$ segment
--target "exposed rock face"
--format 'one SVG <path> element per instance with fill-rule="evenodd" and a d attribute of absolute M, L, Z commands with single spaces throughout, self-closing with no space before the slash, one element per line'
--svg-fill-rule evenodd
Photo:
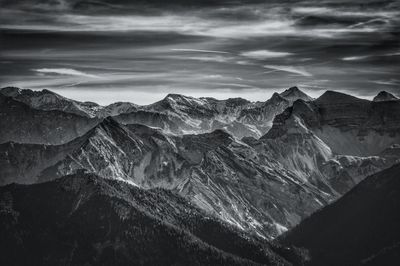
<path fill-rule="evenodd" d="M 388 92 L 384 91 L 382 91 L 378 93 L 377 96 L 374 97 L 373 101 L 377 102 L 384 101 L 396 101 L 400 99 L 398 98 L 392 94 Z"/>
<path fill-rule="evenodd" d="M 273 127 L 266 135 L 262 137 L 257 145 L 260 152 L 269 153 L 271 157 L 276 158 L 289 170 L 294 172 L 306 182 L 310 182 L 329 193 L 343 194 L 365 177 L 378 171 L 390 166 L 398 161 L 400 157 L 396 155 L 383 152 L 393 145 L 400 143 L 400 102 L 372 102 L 356 98 L 352 96 L 340 93 L 328 91 L 315 101 L 307 102 L 299 100 L 275 118 Z"/>
<path fill-rule="evenodd" d="M 82 173 L 64 177 L 51 182 L 27 186 L 13 184 L 0 188 L 0 246 L 2 253 L 0 260 L 1 265 L 58 265 L 62 264 L 75 265 L 95 264 L 100 265 L 238 265 L 293 265 L 278 253 L 285 253 L 291 260 L 296 257 L 296 253 L 254 237 L 251 239 L 242 232 L 197 208 L 181 197 L 169 191 L 160 189 L 148 190 L 139 189 L 122 182 L 107 180 L 94 175 Z"/>
<path fill-rule="evenodd" d="M 400 102 L 395 101 L 391 102 L 372 102 L 354 98 L 350 96 L 332 92 L 327 92 L 315 101 L 320 117 L 320 122 L 319 129 L 315 131 L 318 136 L 332 148 L 334 152 L 341 154 L 345 154 L 362 156 L 377 155 L 389 146 L 400 142 Z M 340 97 L 336 102 L 334 100 Z"/>
<path fill-rule="evenodd" d="M 13 98 L 0 94 L 0 144 L 9 141 L 29 143 L 56 144 L 64 143 L 72 140 L 84 134 L 98 123 L 98 119 L 81 116 L 56 110 L 54 111 L 46 111 L 35 109 L 22 102 L 14 100 Z"/>
<path fill-rule="evenodd" d="M 239 116 L 239 120 L 243 122 L 248 124 L 255 125 L 261 134 L 262 135 L 266 133 L 272 127 L 272 123 L 276 115 L 280 114 L 287 108 L 292 105 L 295 101 L 300 99 L 304 101 L 309 101 L 313 100 L 312 98 L 301 91 L 296 87 L 292 87 L 280 94 L 274 93 L 272 97 L 267 101 L 261 105 L 243 110 Z"/>
<path fill-rule="evenodd" d="M 398 164 L 390 168 L 367 178 L 336 202 L 324 208 L 305 220 L 299 225 L 279 239 L 283 243 L 303 247 L 310 251 L 311 260 L 307 265 L 395 265 L 400 259 L 399 253 L 400 233 L 398 226 L 400 222 L 400 177 L 400 165 Z"/>

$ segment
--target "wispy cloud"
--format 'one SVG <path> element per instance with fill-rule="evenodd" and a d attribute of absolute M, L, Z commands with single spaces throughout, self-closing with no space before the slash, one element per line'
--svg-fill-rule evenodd
<path fill-rule="evenodd" d="M 282 16 L 278 14 L 274 14 L 270 12 L 267 17 L 261 20 L 230 20 L 212 19 L 204 17 L 204 14 L 182 14 L 178 15 L 174 14 L 167 14 L 143 16 L 137 15 L 99 15 L 57 14 L 57 18 L 49 16 L 49 20 L 54 20 L 54 23 L 26 20 L 22 19 L 20 23 L 13 23 L 7 20 L 2 22 L 0 28 L 7 29 L 41 30 L 67 32 L 85 32 L 89 31 L 98 32 L 161 32 L 168 33 L 172 32 L 185 35 L 215 37 L 216 38 L 224 38 L 243 39 L 255 37 L 270 36 L 303 36 L 325 38 L 331 38 L 339 35 L 355 33 L 372 32 L 378 30 L 372 26 L 352 28 L 334 27 L 328 28 L 316 26 L 312 29 L 301 28 L 296 25 L 296 20 L 288 16 Z M 181 51 L 214 52 L 225 52 L 202 49 L 180 49 Z"/>
<path fill-rule="evenodd" d="M 353 61 L 362 60 L 367 58 L 371 56 L 364 55 L 366 56 L 357 56 L 343 57 L 342 60 L 345 61 Z"/>
<path fill-rule="evenodd" d="M 292 55 L 292 53 L 286 52 L 281 52 L 266 50 L 254 50 L 256 51 L 252 51 L 242 52 L 241 55 L 250 58 L 260 60 L 271 58 L 275 58 L 284 57 L 291 55 Z"/>
<path fill-rule="evenodd" d="M 376 80 L 372 81 L 373 83 L 381 85 L 394 86 L 398 86 L 400 83 L 400 81 L 399 80 L 395 80 L 391 79 L 393 80 Z"/>
<path fill-rule="evenodd" d="M 365 18 L 374 17 L 391 17 L 396 16 L 400 13 L 397 11 L 356 11 L 340 9 L 336 8 L 320 7 L 296 7 L 291 10 L 295 13 L 313 15 L 322 15 L 334 17 L 367 17 Z"/>
<path fill-rule="evenodd" d="M 39 73 L 50 74 L 68 75 L 71 76 L 79 76 L 93 78 L 99 78 L 99 76 L 91 74 L 90 74 L 73 69 L 67 68 L 43 68 L 39 69 L 35 69 L 33 70 Z"/>
<path fill-rule="evenodd" d="M 400 50 L 399 52 L 389 53 L 388 53 L 383 56 L 399 56 L 400 54 Z"/>
<path fill-rule="evenodd" d="M 170 49 L 173 51 L 188 52 L 208 53 L 212 53 L 225 54 L 229 54 L 229 52 L 223 51 L 208 50 L 196 49 L 177 48 L 173 49 Z"/>
<path fill-rule="evenodd" d="M 187 57 L 180 57 L 179 59 L 187 60 L 191 60 L 207 62 L 213 62 L 222 63 L 227 62 L 231 59 L 230 57 L 220 56 L 191 56 Z"/>
<path fill-rule="evenodd" d="M 246 88 L 254 88 L 254 86 L 249 85 L 245 84 L 235 83 L 215 83 L 216 85 L 228 87 Z"/>
<path fill-rule="evenodd" d="M 265 68 L 272 69 L 272 71 L 263 72 L 266 73 L 271 73 L 277 71 L 282 71 L 286 72 L 303 76 L 307 77 L 311 77 L 313 75 L 307 71 L 302 67 L 297 67 L 278 65 L 264 65 Z"/>

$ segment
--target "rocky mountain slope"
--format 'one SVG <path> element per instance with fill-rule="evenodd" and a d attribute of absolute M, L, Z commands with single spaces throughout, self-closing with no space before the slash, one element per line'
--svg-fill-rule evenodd
<path fill-rule="evenodd" d="M 259 131 L 261 135 L 265 134 L 272 127 L 272 123 L 276 115 L 280 114 L 287 108 L 292 105 L 295 101 L 300 99 L 304 101 L 309 101 L 313 100 L 312 98 L 301 91 L 296 87 L 292 87 L 279 94 L 274 93 L 271 98 L 264 103 L 258 106 L 242 110 L 239 116 L 238 120 L 247 124 L 254 125 Z"/>
<path fill-rule="evenodd" d="M 400 221 L 400 165 L 398 164 L 390 168 L 367 178 L 336 202 L 324 208 L 305 220 L 299 225 L 279 239 L 283 243 L 303 247 L 310 251 L 310 260 L 309 265 L 396 265 L 400 260 L 400 232 L 398 228 Z"/>
<path fill-rule="evenodd" d="M 5 96 L 0 93 L 0 143 L 11 141 L 25 143 L 60 144 L 70 141 L 84 134 L 98 123 L 98 119 L 94 118 L 89 118 L 82 116 L 57 110 L 47 111 L 36 109 L 22 102 L 15 100 L 11 97 Z"/>
<path fill-rule="evenodd" d="M 400 138 L 400 102 L 395 101 L 383 102 L 375 102 L 361 99 L 348 95 L 332 91 L 328 91 L 314 101 L 308 103 L 301 101 L 297 101 L 293 107 L 286 110 L 282 115 L 278 116 L 276 126 L 265 136 L 272 138 L 280 134 L 286 133 L 288 129 L 284 126 L 285 121 L 291 121 L 299 118 L 303 125 L 310 129 L 336 153 L 360 156 L 376 155 L 391 145 L 399 142 Z"/>
<path fill-rule="evenodd" d="M 310 182 L 329 193 L 343 194 L 365 177 L 378 171 L 387 168 L 400 160 L 397 152 L 400 141 L 400 102 L 395 101 L 383 102 L 372 102 L 341 93 L 328 91 L 316 100 L 307 102 L 300 100 L 294 102 L 293 106 L 286 109 L 283 113 L 276 116 L 273 126 L 269 132 L 257 141 L 251 141 L 259 152 L 275 158 L 289 170 L 295 173 L 306 182 Z"/>
<path fill-rule="evenodd" d="M 57 146 L 7 143 L 1 146 L 0 160 L 2 164 L 1 175 L 1 184 L 15 182 L 28 184 L 46 181 L 82 170 L 92 172 L 104 178 L 124 181 L 139 187 L 148 188 L 160 187 L 175 191 L 182 195 L 187 196 L 199 207 L 242 229 L 270 239 L 293 226 L 317 209 L 329 202 L 332 197 L 309 184 L 305 184 L 294 175 L 272 160 L 261 161 L 261 156 L 250 146 L 237 140 L 221 129 L 208 134 L 176 136 L 168 135 L 159 130 L 140 125 L 131 125 L 125 126 L 109 118 L 91 130 L 86 135 L 67 144 Z M 29 158 L 24 155 L 27 150 L 31 150 Z"/>
<path fill-rule="evenodd" d="M 0 247 L 2 251 L 0 261 L 1 265 L 84 265 L 89 264 L 106 265 L 298 265 L 296 261 L 292 264 L 291 260 L 300 258 L 294 250 L 285 249 L 256 238 L 251 239 L 235 228 L 209 215 L 192 205 L 185 199 L 169 191 L 159 189 L 143 190 L 124 183 L 104 179 L 91 174 L 79 173 L 45 183 L 27 186 L 14 184 L 0 188 Z"/>

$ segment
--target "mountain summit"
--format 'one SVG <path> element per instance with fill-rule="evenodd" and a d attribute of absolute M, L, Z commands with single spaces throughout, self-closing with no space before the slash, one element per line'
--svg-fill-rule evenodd
<path fill-rule="evenodd" d="M 390 93 L 385 91 L 382 91 L 378 93 L 377 96 L 374 97 L 373 101 L 377 102 L 386 101 L 392 101 L 399 100 L 399 98 L 397 98 L 397 97 Z"/>
<path fill-rule="evenodd" d="M 314 99 L 313 98 L 306 94 L 297 87 L 295 86 L 286 90 L 279 95 L 286 99 L 293 102 L 299 99 L 306 101 L 310 101 Z"/>

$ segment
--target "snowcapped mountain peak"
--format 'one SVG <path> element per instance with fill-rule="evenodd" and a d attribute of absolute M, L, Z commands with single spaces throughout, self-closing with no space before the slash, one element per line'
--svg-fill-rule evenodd
<path fill-rule="evenodd" d="M 185 96 L 178 94 L 173 93 L 169 93 L 165 98 L 166 99 L 177 99 L 185 97 Z"/>
<path fill-rule="evenodd" d="M 298 94 L 302 93 L 300 89 L 296 86 L 292 86 L 294 87 L 291 87 L 287 89 L 283 92 L 280 94 L 283 96 L 287 96 L 293 94 Z"/>
<path fill-rule="evenodd" d="M 384 91 L 382 91 L 378 93 L 377 96 L 374 97 L 373 101 L 377 102 L 384 101 L 388 101 L 399 100 L 399 98 L 398 98 L 392 94 L 388 92 Z"/>
<path fill-rule="evenodd" d="M 204 100 L 188 96 L 186 96 L 178 94 L 168 94 L 165 98 L 164 100 L 166 100 L 170 102 L 187 105 L 202 105 L 206 104 L 206 101 Z"/>
<path fill-rule="evenodd" d="M 188 100 L 193 98 L 194 97 L 186 96 L 179 94 L 178 94 L 171 93 L 167 95 L 164 99 L 165 100 L 171 100 L 175 101 Z"/>
<path fill-rule="evenodd" d="M 313 100 L 313 98 L 309 96 L 298 88 L 299 87 L 293 86 L 295 87 L 291 87 L 280 94 L 280 96 L 281 96 L 286 99 L 293 102 L 294 101 L 298 99 L 301 99 L 305 101 L 309 101 Z"/>

